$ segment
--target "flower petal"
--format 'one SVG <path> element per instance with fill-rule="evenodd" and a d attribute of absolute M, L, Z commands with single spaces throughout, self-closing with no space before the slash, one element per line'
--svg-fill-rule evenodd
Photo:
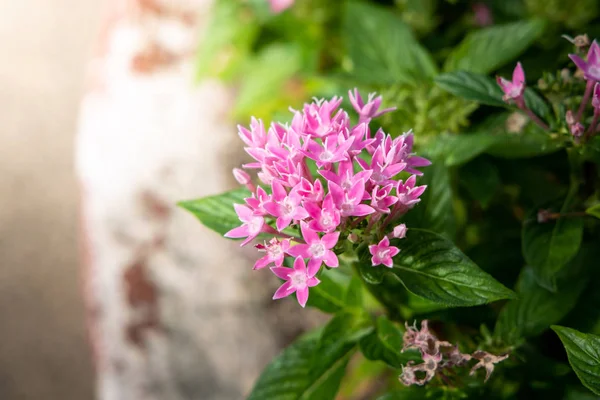
<path fill-rule="evenodd" d="M 293 269 L 285 267 L 270 267 L 271 271 L 279 278 L 285 280 L 289 280 L 289 276 L 293 271 Z"/>
<path fill-rule="evenodd" d="M 273 297 L 273 301 L 281 298 L 286 297 L 293 293 L 295 290 L 292 286 L 290 282 L 286 282 L 278 288 Z"/>
<path fill-rule="evenodd" d="M 307 285 L 306 287 L 296 290 L 296 294 L 298 302 L 303 308 L 305 307 L 309 296 L 309 290 Z"/>

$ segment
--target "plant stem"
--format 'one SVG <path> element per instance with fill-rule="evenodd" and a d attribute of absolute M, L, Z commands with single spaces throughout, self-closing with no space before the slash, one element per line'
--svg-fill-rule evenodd
<path fill-rule="evenodd" d="M 580 121 L 586 106 L 588 102 L 593 89 L 594 83 L 596 83 L 592 80 L 588 80 L 587 84 L 586 85 L 585 93 L 576 116 L 576 122 Z"/>
<path fill-rule="evenodd" d="M 527 107 L 523 98 L 521 97 L 521 98 L 516 100 L 516 105 L 517 103 L 518 108 L 525 112 L 526 114 L 532 121 L 545 130 L 549 130 L 549 126 L 544 122 L 531 110 Z"/>

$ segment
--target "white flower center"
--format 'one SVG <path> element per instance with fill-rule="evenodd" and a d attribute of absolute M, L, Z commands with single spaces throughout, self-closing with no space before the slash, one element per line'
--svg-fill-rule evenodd
<path fill-rule="evenodd" d="M 379 249 L 377 253 L 379 259 L 383 259 L 387 258 L 389 251 L 389 249 Z"/>
<path fill-rule="evenodd" d="M 599 79 L 600 77 L 600 68 L 596 66 L 589 66 L 588 69 L 587 74 L 595 79 Z"/>
<path fill-rule="evenodd" d="M 332 217 L 330 213 L 323 212 L 322 214 L 321 221 L 321 225 L 325 226 L 323 227 L 328 227 L 332 225 L 333 222 Z"/>
<path fill-rule="evenodd" d="M 311 245 L 309 249 L 310 253 L 316 258 L 322 258 L 325 254 L 326 249 L 322 243 L 317 243 L 312 245 Z"/>
<path fill-rule="evenodd" d="M 293 213 L 295 207 L 294 206 L 290 201 L 289 198 L 287 198 L 282 202 L 281 207 L 282 211 L 284 215 L 289 215 Z"/>
<path fill-rule="evenodd" d="M 283 253 L 282 249 L 280 245 L 273 245 L 269 247 L 268 246 L 267 252 L 270 258 L 274 260 L 279 258 L 282 254 Z"/>
<path fill-rule="evenodd" d="M 330 161 L 333 157 L 333 153 L 327 150 L 324 150 L 319 156 L 319 160 L 322 161 Z"/>
<path fill-rule="evenodd" d="M 263 218 L 259 216 L 255 216 L 248 222 L 247 227 L 248 225 L 248 230 L 251 235 L 259 233 L 261 229 L 263 221 Z"/>
<path fill-rule="evenodd" d="M 378 171 L 374 171 L 371 176 L 371 180 L 372 180 L 375 182 L 380 182 L 385 179 L 382 173 Z"/>
<path fill-rule="evenodd" d="M 298 288 L 302 288 L 306 286 L 307 282 L 307 277 L 305 273 L 299 272 L 295 272 L 290 275 L 290 281 L 293 287 Z"/>
<path fill-rule="evenodd" d="M 355 207 L 351 202 L 346 202 L 341 205 L 341 210 L 344 215 L 346 215 L 353 211 Z"/>

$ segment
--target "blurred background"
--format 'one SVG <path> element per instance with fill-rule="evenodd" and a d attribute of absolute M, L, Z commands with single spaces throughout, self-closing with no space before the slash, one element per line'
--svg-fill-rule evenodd
<path fill-rule="evenodd" d="M 0 0 L 0 51 L 4 60 L 0 65 L 0 272 L 0 399 L 93 399 L 93 378 L 91 358 L 85 332 L 80 265 L 77 248 L 78 204 L 79 193 L 74 174 L 74 143 L 79 105 L 84 87 L 84 71 L 100 26 L 102 2 L 91 0 L 24 0 L 20 1 Z"/>
<path fill-rule="evenodd" d="M 235 185 L 229 171 L 242 160 L 227 109 L 232 97 L 229 89 L 213 80 L 196 85 L 192 76 L 198 34 L 206 20 L 211 1 L 93 0 L 0 0 L 0 47 L 5 61 L 0 66 L 0 330 L 0 400 L 27 399 L 72 400 L 93 399 L 237 399 L 247 392 L 261 369 L 277 351 L 311 323 L 311 316 L 297 317 L 292 304 L 271 304 L 270 297 L 277 279 L 264 283 L 248 271 L 248 259 L 236 246 L 205 230 L 191 215 L 175 208 L 176 201 L 217 193 Z"/>

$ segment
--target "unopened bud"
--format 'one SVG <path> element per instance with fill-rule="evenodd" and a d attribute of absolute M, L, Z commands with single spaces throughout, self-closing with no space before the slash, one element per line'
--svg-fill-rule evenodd
<path fill-rule="evenodd" d="M 537 222 L 540 223 L 546 223 L 550 219 L 551 213 L 549 210 L 544 209 L 540 209 L 537 214 Z"/>
<path fill-rule="evenodd" d="M 357 243 L 359 239 L 358 235 L 355 233 L 350 233 L 348 236 L 348 240 L 352 243 Z"/>
<path fill-rule="evenodd" d="M 241 169 L 237 168 L 233 168 L 233 174 L 236 181 L 242 185 L 246 185 L 250 183 L 251 183 L 251 179 L 248 173 L 247 173 Z"/>
<path fill-rule="evenodd" d="M 576 123 L 572 125 L 571 124 L 570 129 L 571 133 L 575 138 L 579 138 L 583 135 L 585 130 L 584 126 L 580 123 Z"/>
<path fill-rule="evenodd" d="M 405 238 L 407 230 L 406 226 L 405 224 L 401 224 L 395 227 L 394 227 L 392 235 L 395 239 L 396 238 L 400 239 Z"/>
<path fill-rule="evenodd" d="M 572 125 L 575 123 L 575 119 L 571 110 L 568 110 L 565 115 L 565 118 L 567 125 L 571 126 Z"/>

